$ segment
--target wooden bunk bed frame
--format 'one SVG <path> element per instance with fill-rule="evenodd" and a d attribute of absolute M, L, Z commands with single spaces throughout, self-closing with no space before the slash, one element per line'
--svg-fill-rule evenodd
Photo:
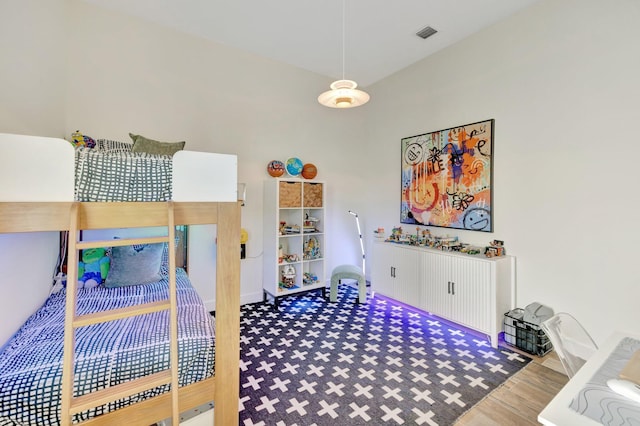
<path fill-rule="evenodd" d="M 15 182 L 20 186 L 5 185 L 0 192 L 0 233 L 20 233 L 69 231 L 68 264 L 77 264 L 78 250 L 89 247 L 138 244 L 173 241 L 176 225 L 217 224 L 215 351 L 215 369 L 212 377 L 178 388 L 177 369 L 177 341 L 175 265 L 175 246 L 169 243 L 169 301 L 81 316 L 76 316 L 75 291 L 66 300 L 61 419 L 63 425 L 70 424 L 73 413 L 165 384 L 171 383 L 170 391 L 92 418 L 81 423 L 89 425 L 109 425 L 118 424 L 147 425 L 169 418 L 177 426 L 180 413 L 214 401 L 214 424 L 227 426 L 238 424 L 240 325 L 240 202 L 236 201 L 236 183 L 237 161 L 236 156 L 180 151 L 180 161 L 174 164 L 174 202 L 83 202 L 67 201 L 73 199 L 73 149 L 62 139 L 0 134 L 0 181 Z M 155 377 L 129 382 L 79 397 L 73 397 L 74 329 L 87 325 L 161 310 L 166 308 L 170 313 L 170 369 Z M 79 230 L 130 228 L 138 227 L 167 227 L 169 236 L 90 242 L 77 241 Z M 21 160 L 25 153 L 37 151 L 42 153 L 23 168 Z M 77 281 L 77 268 L 69 268 L 67 281 L 71 291 Z M 38 176 L 49 176 L 45 185 Z"/>
<path fill-rule="evenodd" d="M 0 233 L 31 232 L 69 230 L 70 234 L 75 230 L 168 226 L 167 214 L 171 211 L 175 225 L 217 224 L 217 253 L 215 345 L 215 376 L 180 388 L 178 396 L 169 392 L 96 417 L 82 423 L 87 425 L 138 424 L 148 424 L 172 417 L 175 425 L 179 420 L 179 413 L 214 400 L 214 414 L 215 424 L 224 425 L 238 424 L 239 368 L 239 309 L 240 305 L 239 286 L 239 274 L 240 266 L 238 244 L 240 237 L 240 204 L 229 202 L 140 202 L 136 203 L 28 202 L 0 202 Z M 136 393 L 134 388 L 108 388 L 98 401 L 114 400 L 126 395 Z M 71 404 L 68 400 L 62 414 L 63 424 L 71 419 L 68 411 Z M 66 323 L 75 318 L 75 309 L 69 311 L 69 297 L 67 303 Z M 76 243 L 71 240 L 69 251 L 71 263 Z M 121 240 L 123 244 L 139 244 L 146 241 Z M 112 319 L 124 317 L 125 313 L 112 313 Z M 175 359 L 176 345 L 172 349 L 171 360 Z M 65 353 L 64 363 L 70 362 L 69 354 Z M 73 279 L 71 271 L 75 268 L 70 268 L 69 283 Z M 175 286 L 175 267 L 172 272 Z M 65 332 L 65 340 L 71 338 Z"/>

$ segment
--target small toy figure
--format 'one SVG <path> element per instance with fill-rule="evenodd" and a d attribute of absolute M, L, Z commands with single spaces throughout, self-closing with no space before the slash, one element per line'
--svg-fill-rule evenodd
<path fill-rule="evenodd" d="M 76 147 L 80 147 L 85 146 L 84 138 L 82 134 L 79 130 L 74 131 L 71 136 L 72 138 L 71 143 Z"/>
<path fill-rule="evenodd" d="M 392 227 L 392 232 L 390 236 L 389 237 L 389 241 L 399 242 L 402 236 L 402 228 L 400 227 L 394 227 L 393 229 Z"/>
<path fill-rule="evenodd" d="M 71 144 L 75 147 L 81 147 L 94 148 L 96 144 L 95 140 L 89 136 L 83 134 L 78 130 L 77 130 L 71 134 Z"/>
<path fill-rule="evenodd" d="M 103 248 L 91 248 L 82 251 L 82 261 L 79 262 L 78 275 L 79 287 L 90 288 L 95 287 L 103 283 L 107 276 L 110 266 L 110 258 L 106 254 L 106 250 Z"/>

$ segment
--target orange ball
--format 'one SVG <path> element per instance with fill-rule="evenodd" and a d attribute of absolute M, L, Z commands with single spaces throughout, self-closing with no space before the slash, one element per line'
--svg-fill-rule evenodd
<path fill-rule="evenodd" d="M 317 169 L 315 165 L 311 163 L 305 163 L 303 167 L 301 174 L 305 179 L 313 179 L 317 174 Z"/>

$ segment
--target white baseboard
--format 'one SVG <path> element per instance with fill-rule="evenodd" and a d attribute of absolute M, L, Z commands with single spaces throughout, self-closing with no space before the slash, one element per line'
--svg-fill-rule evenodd
<path fill-rule="evenodd" d="M 242 305 L 252 303 L 263 302 L 263 292 L 253 292 L 255 293 L 241 294 L 240 297 L 240 304 Z M 204 300 L 205 308 L 210 312 L 215 310 L 215 299 L 210 299 L 208 300 Z"/>
<path fill-rule="evenodd" d="M 241 296 L 241 305 L 252 303 L 262 302 L 263 300 L 263 293 L 264 292 L 260 291 L 259 292 L 255 292 L 242 295 Z"/>

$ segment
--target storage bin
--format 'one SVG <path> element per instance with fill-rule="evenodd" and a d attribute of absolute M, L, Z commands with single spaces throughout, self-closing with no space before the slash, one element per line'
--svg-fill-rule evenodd
<path fill-rule="evenodd" d="M 302 206 L 302 182 L 284 181 L 279 181 L 279 208 L 298 208 Z"/>
<path fill-rule="evenodd" d="M 524 311 L 521 309 L 515 309 L 504 314 L 504 339 L 506 343 L 516 347 L 528 353 L 535 355 L 542 356 L 546 354 L 552 349 L 552 345 L 548 338 L 540 326 L 523 320 Z"/>
<path fill-rule="evenodd" d="M 323 184 L 321 183 L 309 182 L 305 182 L 303 187 L 304 199 L 303 203 L 304 207 L 312 207 L 319 208 L 323 207 Z"/>

